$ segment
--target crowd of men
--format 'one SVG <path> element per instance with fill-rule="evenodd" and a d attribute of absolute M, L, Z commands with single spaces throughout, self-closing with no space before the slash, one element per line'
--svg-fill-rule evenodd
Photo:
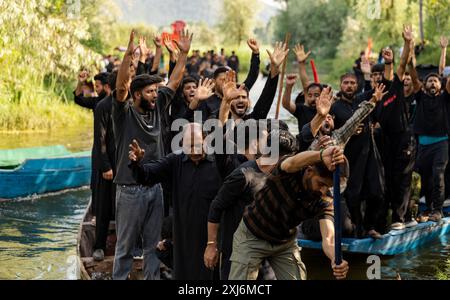
<path fill-rule="evenodd" d="M 112 279 L 128 279 L 137 247 L 142 249 L 144 279 L 159 279 L 161 262 L 173 269 L 173 279 L 214 280 L 263 278 L 269 265 L 277 279 L 306 279 L 306 272 L 297 243 L 297 236 L 322 241 L 323 251 L 330 260 L 334 276 L 340 280 L 346 277 L 349 267 L 346 261 L 336 266 L 334 248 L 334 211 L 332 198 L 333 172 L 337 166 L 341 166 L 342 206 L 341 217 L 344 236 L 357 238 L 370 237 L 378 240 L 385 232 L 415 226 L 418 222 L 441 221 L 444 198 L 448 154 L 450 81 L 433 72 L 421 80 L 416 72 L 413 31 L 406 25 L 403 32 L 404 46 L 399 62 L 394 67 L 394 53 L 387 47 L 382 52 L 383 64 L 373 64 L 364 54 L 355 64 L 355 72 L 342 75 L 338 92 L 334 93 L 330 86 L 308 80 L 306 65 L 310 52 L 306 53 L 302 44 L 294 48 L 300 74 L 287 74 L 282 106 L 298 120 L 299 135 L 295 138 L 284 121 L 267 119 L 276 94 L 282 64 L 290 52 L 286 44 L 278 43 L 269 53 L 270 63 L 268 78 L 258 100 L 249 99 L 249 93 L 258 78 L 260 61 L 258 43 L 253 38 L 247 41 L 252 54 L 248 77 L 238 84 L 239 59 L 233 54 L 227 61 L 224 54 L 205 53 L 202 57 L 197 50 L 188 58 L 193 35 L 183 31 L 178 40 L 165 40 L 164 44 L 171 55 L 167 82 L 158 75 L 163 42 L 155 37 L 156 52 L 152 56 L 143 37 L 135 45 L 135 32 L 131 33 L 128 48 L 117 70 L 94 76 L 96 97 L 85 97 L 82 92 L 89 74 L 81 71 L 75 95 L 75 102 L 94 111 L 94 143 L 92 153 L 92 208 L 96 216 L 96 241 L 93 258 L 103 261 L 110 219 L 115 221 L 117 238 Z M 420 174 L 427 207 L 416 219 L 411 210 L 411 182 L 414 169 Z M 447 39 L 441 38 L 440 74 L 444 70 Z M 290 97 L 299 76 L 303 90 L 293 102 Z M 161 240 L 162 223 L 168 224 L 171 234 Z M 219 138 L 210 143 L 212 136 Z"/>

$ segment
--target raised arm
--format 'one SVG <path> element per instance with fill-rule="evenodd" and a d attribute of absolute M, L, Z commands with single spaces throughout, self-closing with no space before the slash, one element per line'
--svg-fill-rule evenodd
<path fill-rule="evenodd" d="M 323 89 L 319 98 L 317 101 L 316 106 L 317 113 L 316 114 L 310 123 L 311 125 L 311 132 L 313 136 L 316 136 L 318 133 L 322 124 L 329 112 L 331 107 L 333 98 L 333 94 L 331 88 L 332 87 L 328 87 L 324 89 Z"/>
<path fill-rule="evenodd" d="M 287 44 L 280 42 L 276 42 L 273 52 L 266 50 L 269 56 L 271 62 L 270 66 L 270 70 L 271 78 L 275 78 L 280 72 L 280 68 L 283 62 L 286 58 L 289 52 L 289 49 L 287 48 Z"/>
<path fill-rule="evenodd" d="M 155 54 L 150 72 L 151 75 L 157 75 L 159 70 L 159 67 L 162 55 L 162 51 L 161 38 L 158 36 L 156 34 L 153 40 L 153 41 L 156 47 Z"/>
<path fill-rule="evenodd" d="M 414 44 L 415 43 L 411 42 L 410 51 L 410 59 L 408 65 L 414 90 L 414 93 L 416 93 L 420 91 L 422 87 L 422 83 L 421 83 L 417 73 L 416 66 L 416 60 L 414 50 Z"/>
<path fill-rule="evenodd" d="M 168 37 L 167 36 L 164 40 L 164 44 L 169 53 L 170 56 L 169 69 L 168 75 L 170 79 L 170 77 L 172 73 L 174 68 L 175 68 L 178 57 L 179 50 L 178 49 L 173 43 L 171 39 Z"/>
<path fill-rule="evenodd" d="M 120 102 L 124 102 L 127 100 L 129 87 L 131 82 L 130 68 L 135 50 L 134 40 L 135 34 L 133 30 L 130 35 L 129 43 L 122 62 L 117 75 L 116 88 L 116 100 Z"/>
<path fill-rule="evenodd" d="M 252 51 L 251 61 L 250 66 L 249 72 L 244 82 L 245 86 L 250 90 L 253 86 L 258 78 L 259 73 L 260 59 L 260 55 L 258 42 L 254 39 L 250 39 L 246 42 Z"/>
<path fill-rule="evenodd" d="M 74 99 L 75 103 L 82 107 L 90 109 L 95 109 L 96 103 L 92 97 L 84 97 L 82 94 L 82 87 L 85 83 L 89 75 L 87 71 L 81 71 L 78 77 L 78 81 L 76 89 L 74 92 Z"/>
<path fill-rule="evenodd" d="M 332 171 L 335 169 L 336 164 L 340 164 L 345 162 L 344 152 L 342 148 L 334 146 L 320 151 L 309 151 L 301 152 L 293 156 L 288 158 L 281 163 L 281 168 L 284 172 L 289 173 L 296 173 L 302 170 L 304 167 L 316 164 L 316 163 L 323 162 L 328 169 Z"/>
<path fill-rule="evenodd" d="M 226 72 L 225 81 L 223 87 L 223 97 L 220 108 L 219 113 L 219 120 L 221 125 L 224 126 L 227 121 L 229 117 L 231 106 L 231 102 L 238 97 L 240 92 L 244 90 L 245 86 L 246 85 L 242 84 L 237 89 L 236 82 L 236 73 L 232 70 Z"/>
<path fill-rule="evenodd" d="M 296 74 L 288 74 L 286 77 L 286 87 L 282 100 L 282 104 L 284 108 L 292 114 L 294 114 L 296 110 L 296 106 L 291 100 L 292 91 L 298 77 Z"/>
<path fill-rule="evenodd" d="M 441 53 L 439 67 L 439 74 L 442 75 L 446 66 L 446 53 L 448 44 L 448 40 L 446 37 L 442 36 L 441 35 L 440 41 Z"/>
<path fill-rule="evenodd" d="M 297 61 L 299 65 L 299 74 L 304 92 L 310 83 L 306 70 L 306 62 L 308 58 L 311 53 L 311 51 L 306 52 L 305 54 L 304 47 L 304 46 L 300 44 L 297 44 L 294 49 L 296 56 Z"/>
<path fill-rule="evenodd" d="M 175 92 L 179 86 L 183 78 L 188 54 L 190 49 L 193 36 L 193 34 L 189 34 L 189 31 L 185 31 L 183 30 L 180 35 L 180 40 L 178 41 L 174 40 L 177 46 L 180 51 L 179 57 L 175 67 L 167 85 L 168 88 Z"/>
<path fill-rule="evenodd" d="M 384 76 L 385 79 L 389 81 L 393 81 L 394 80 L 394 76 L 393 57 L 393 53 L 392 49 L 388 48 L 386 48 L 382 50 L 382 55 L 384 59 L 385 63 Z"/>
<path fill-rule="evenodd" d="M 400 63 L 398 67 L 397 72 L 398 77 L 402 80 L 404 75 L 410 54 L 411 50 L 411 44 L 413 40 L 414 36 L 413 35 L 412 26 L 405 25 L 404 28 L 403 32 L 404 46 L 402 54 L 400 59 Z"/>

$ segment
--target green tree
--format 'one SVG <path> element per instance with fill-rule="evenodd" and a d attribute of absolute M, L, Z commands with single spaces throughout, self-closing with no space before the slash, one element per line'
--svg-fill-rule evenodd
<path fill-rule="evenodd" d="M 286 2 L 286 9 L 279 14 L 276 19 L 275 37 L 279 40 L 283 40 L 287 32 L 292 33 L 292 42 L 303 42 L 308 49 L 312 49 L 317 56 L 327 58 L 334 57 L 337 45 L 339 44 L 341 35 L 345 25 L 345 19 L 348 13 L 348 8 L 345 0 L 319 0 L 290 0 Z"/>
<path fill-rule="evenodd" d="M 224 36 L 224 43 L 229 44 L 235 44 L 240 45 L 242 41 L 246 40 L 252 32 L 254 28 L 255 15 L 258 13 L 256 0 L 223 0 L 223 16 L 221 21 L 218 25 Z"/>

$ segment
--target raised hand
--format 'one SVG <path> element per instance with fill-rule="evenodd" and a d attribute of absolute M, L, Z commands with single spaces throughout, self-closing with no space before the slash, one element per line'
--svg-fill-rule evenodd
<path fill-rule="evenodd" d="M 127 49 L 125 53 L 125 55 L 132 57 L 133 57 L 135 50 L 137 49 L 134 43 L 135 33 L 133 29 L 130 34 L 129 43 Z"/>
<path fill-rule="evenodd" d="M 157 35 L 155 35 L 153 39 L 153 41 L 156 47 L 159 48 L 160 48 L 162 44 L 162 40 L 161 37 L 160 37 Z"/>
<path fill-rule="evenodd" d="M 245 89 L 245 84 L 241 84 L 238 89 L 237 87 L 236 78 L 236 73 L 232 70 L 226 72 L 225 83 L 224 81 L 223 90 L 224 100 L 230 102 L 238 97 L 241 92 Z"/>
<path fill-rule="evenodd" d="M 189 34 L 189 31 L 187 31 L 183 30 L 180 34 L 180 38 L 179 41 L 174 40 L 174 41 L 178 48 L 182 53 L 188 54 L 190 49 L 193 36 L 193 34 Z"/>
<path fill-rule="evenodd" d="M 213 80 L 211 79 L 200 79 L 199 84 L 195 92 L 195 98 L 200 101 L 202 101 L 207 99 L 211 97 L 214 93 L 213 94 L 213 89 L 215 84 Z"/>
<path fill-rule="evenodd" d="M 86 82 L 86 81 L 89 76 L 89 75 L 88 71 L 84 70 L 80 72 L 78 76 L 78 82 L 82 84 Z"/>
<path fill-rule="evenodd" d="M 368 59 L 364 57 L 363 59 L 362 57 L 361 66 L 361 70 L 363 74 L 371 74 L 371 67 L 370 63 Z"/>
<path fill-rule="evenodd" d="M 249 46 L 253 53 L 258 54 L 259 52 L 259 47 L 258 43 L 256 39 L 248 39 L 247 42 L 248 46 Z"/>
<path fill-rule="evenodd" d="M 147 58 L 148 55 L 150 51 L 147 46 L 146 42 L 146 38 L 142 36 L 140 37 L 139 38 L 139 42 L 140 56 L 143 57 Z"/>
<path fill-rule="evenodd" d="M 289 52 L 289 49 L 287 49 L 287 45 L 284 43 L 280 42 L 276 42 L 273 52 L 271 52 L 268 50 L 266 50 L 270 58 L 271 63 L 275 68 L 279 68 L 283 62 L 286 58 Z"/>
<path fill-rule="evenodd" d="M 387 63 L 392 63 L 393 61 L 393 53 L 392 49 L 388 48 L 384 48 L 382 51 L 382 56 L 386 64 Z"/>
<path fill-rule="evenodd" d="M 164 44 L 169 53 L 174 53 L 178 52 L 178 50 L 174 44 L 173 44 L 171 39 L 170 38 L 166 36 L 164 40 Z"/>
<path fill-rule="evenodd" d="M 133 139 L 132 144 L 129 145 L 129 150 L 130 148 L 129 155 L 129 159 L 134 162 L 138 162 L 142 160 L 143 159 L 145 154 L 145 150 L 140 148 L 139 144 L 138 143 L 135 139 Z"/>
<path fill-rule="evenodd" d="M 298 62 L 301 63 L 305 63 L 311 53 L 311 51 L 309 51 L 306 53 L 305 54 L 304 46 L 300 44 L 297 44 L 294 49 L 295 54 Z"/>
<path fill-rule="evenodd" d="M 375 103 L 376 103 L 382 100 L 384 96 L 388 93 L 388 91 L 384 92 L 385 88 L 385 85 L 382 83 L 376 85 L 375 90 L 372 98 Z"/>
<path fill-rule="evenodd" d="M 332 104 L 333 97 L 333 93 L 331 87 L 328 87 L 323 89 L 319 98 L 316 102 L 316 108 L 317 112 L 320 116 L 324 117 L 328 114 Z"/>
<path fill-rule="evenodd" d="M 442 36 L 440 38 L 440 47 L 443 49 L 447 48 L 448 44 L 448 39 L 446 37 Z"/>
<path fill-rule="evenodd" d="M 410 42 L 412 41 L 414 37 L 413 35 L 412 26 L 410 25 L 404 25 L 403 28 L 403 37 L 406 42 Z"/>
<path fill-rule="evenodd" d="M 289 74 L 287 75 L 286 76 L 286 86 L 294 86 L 297 80 L 298 76 L 297 74 Z"/>

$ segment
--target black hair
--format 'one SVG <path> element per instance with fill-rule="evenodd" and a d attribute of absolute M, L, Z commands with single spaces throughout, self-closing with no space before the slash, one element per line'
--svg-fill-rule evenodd
<path fill-rule="evenodd" d="M 189 83 L 196 83 L 194 84 L 198 85 L 198 81 L 194 78 L 192 76 L 189 76 L 185 77 L 182 81 L 181 88 L 184 88 L 184 84 L 185 85 Z"/>
<path fill-rule="evenodd" d="M 161 83 L 163 80 L 162 78 L 156 75 L 141 74 L 141 75 L 136 76 L 133 80 L 130 87 L 130 91 L 133 97 L 135 92 L 140 91 L 141 91 L 147 86 Z"/>
<path fill-rule="evenodd" d="M 297 152 L 297 145 L 296 138 L 290 133 L 288 125 L 284 121 L 280 120 L 273 120 L 278 123 L 278 127 L 277 125 L 274 129 L 272 126 L 272 119 L 266 120 L 267 124 L 267 129 L 269 134 L 267 140 L 267 146 L 270 147 L 272 143 L 272 139 L 278 139 L 279 148 L 279 152 L 280 156 L 282 156 L 293 153 Z"/>
<path fill-rule="evenodd" d="M 113 71 L 108 77 L 108 85 L 109 85 L 111 90 L 115 90 L 116 88 L 116 83 L 118 71 Z"/>
<path fill-rule="evenodd" d="M 105 72 L 101 72 L 103 73 L 100 73 L 94 76 L 94 80 L 97 81 L 97 80 L 101 82 L 103 86 L 104 85 L 108 84 L 108 78 L 110 74 L 111 73 Z"/>
<path fill-rule="evenodd" d="M 383 73 L 385 69 L 385 65 L 383 64 L 376 64 L 371 67 L 371 71 L 372 73 L 377 72 Z"/>
<path fill-rule="evenodd" d="M 213 77 L 214 79 L 218 79 L 217 78 L 220 74 L 225 73 L 230 70 L 228 67 L 218 67 L 215 71 Z"/>
<path fill-rule="evenodd" d="M 441 76 L 439 74 L 435 73 L 430 73 L 425 77 L 423 82 L 426 83 L 427 81 L 430 77 L 434 77 L 438 78 L 439 81 L 441 81 Z"/>
<path fill-rule="evenodd" d="M 317 87 L 321 90 L 319 91 L 322 91 L 324 87 L 322 84 L 313 82 L 314 83 L 311 83 L 306 87 L 305 92 L 308 93 L 310 89 L 315 88 L 313 87 Z"/>
<path fill-rule="evenodd" d="M 346 73 L 340 77 L 340 80 L 341 84 L 344 80 L 344 79 L 348 77 L 353 77 L 357 82 L 357 76 L 353 73 Z"/>

